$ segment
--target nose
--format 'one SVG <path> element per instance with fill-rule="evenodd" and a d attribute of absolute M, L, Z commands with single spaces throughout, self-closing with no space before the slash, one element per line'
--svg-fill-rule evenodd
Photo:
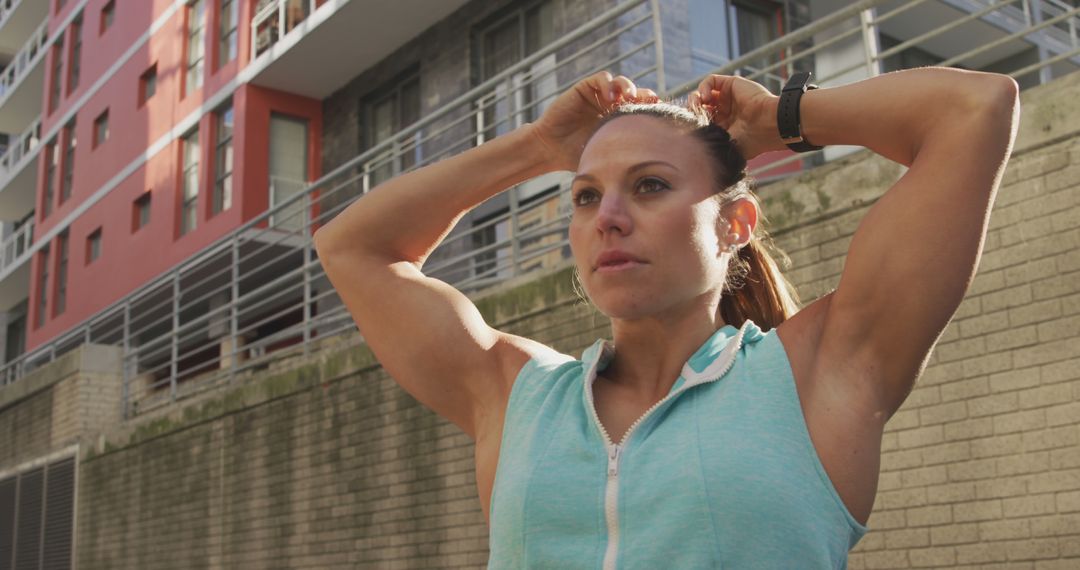
<path fill-rule="evenodd" d="M 622 196 L 617 192 L 606 192 L 600 200 L 595 221 L 597 229 L 602 235 L 611 231 L 616 231 L 623 235 L 627 235 L 633 231 L 633 222 Z"/>

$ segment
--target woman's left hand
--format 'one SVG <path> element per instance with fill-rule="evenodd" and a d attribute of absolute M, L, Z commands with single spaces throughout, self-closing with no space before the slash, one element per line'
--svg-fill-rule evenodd
<path fill-rule="evenodd" d="M 692 108 L 698 106 L 704 108 L 712 118 L 712 122 L 728 131 L 735 142 L 736 147 L 748 162 L 762 153 L 786 148 L 781 139 L 777 126 L 776 115 L 779 97 L 772 94 L 763 86 L 743 77 L 712 74 L 706 77 L 699 85 L 698 89 L 690 94 L 688 105 Z"/>

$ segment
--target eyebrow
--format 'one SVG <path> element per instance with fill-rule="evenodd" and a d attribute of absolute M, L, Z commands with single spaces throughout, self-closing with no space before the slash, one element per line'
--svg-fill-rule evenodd
<path fill-rule="evenodd" d="M 667 166 L 677 171 L 679 170 L 676 166 L 668 162 L 661 160 L 653 160 L 638 163 L 630 167 L 627 172 L 631 173 L 653 165 L 662 165 Z M 580 180 L 586 180 L 597 181 L 597 179 L 594 175 L 586 173 L 575 175 L 572 181 L 572 185 L 576 183 Z"/>

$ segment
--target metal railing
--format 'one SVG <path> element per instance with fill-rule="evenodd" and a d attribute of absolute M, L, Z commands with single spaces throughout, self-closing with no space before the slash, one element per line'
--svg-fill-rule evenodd
<path fill-rule="evenodd" d="M 8 19 L 15 10 L 18 7 L 22 0 L 0 0 L 0 31 L 6 23 Z"/>
<path fill-rule="evenodd" d="M 15 55 L 10 63 L 0 74 L 0 104 L 43 54 L 48 40 L 47 18 L 39 26 Z"/>
<path fill-rule="evenodd" d="M 258 5 L 251 22 L 252 60 L 276 43 L 318 8 L 316 0 L 261 0 Z"/>
<path fill-rule="evenodd" d="M 420 167 L 471 148 L 488 136 L 535 116 L 551 100 L 580 79 L 604 68 L 669 96 L 681 96 L 697 85 L 697 79 L 669 90 L 664 84 L 658 0 L 637 0 L 617 6 L 451 101 L 298 191 L 296 181 L 272 178 L 268 190 L 276 196 L 271 209 L 61 336 L 23 356 L 0 371 L 0 383 L 5 383 L 83 343 L 115 344 L 124 347 L 124 414 L 138 413 L 224 382 L 237 381 L 291 358 L 308 356 L 321 342 L 357 328 L 319 265 L 311 240 L 314 231 L 370 189 L 377 178 Z M 550 173 L 500 194 L 461 220 L 426 261 L 423 271 L 468 293 L 535 270 L 557 266 L 569 259 L 568 173 Z M 915 0 L 880 16 L 871 10 L 885 0 L 863 0 L 729 62 L 715 72 L 756 78 L 770 73 L 784 78 L 795 69 L 822 70 L 820 84 L 839 82 L 854 68 L 866 77 L 879 73 L 884 60 L 904 48 L 878 51 L 876 25 L 925 1 Z M 857 61 L 832 60 L 823 72 L 831 47 L 845 41 L 862 42 Z M 904 43 L 915 45 L 981 16 L 976 14 L 960 23 L 947 23 Z M 984 45 L 962 46 L 947 58 L 957 62 L 985 50 Z M 802 153 L 751 171 L 757 177 L 783 163 L 807 159 Z M 1067 51 L 1040 63 L 1045 66 L 1069 58 Z M 778 61 L 761 63 L 764 55 L 782 54 Z M 1011 73 L 1017 77 L 1040 68 L 1031 66 Z M 1032 33 L 1045 20 L 1020 33 Z"/>
<path fill-rule="evenodd" d="M 13 264 L 27 251 L 33 240 L 34 221 L 32 215 L 28 221 L 21 227 L 6 238 L 0 244 L 0 274 L 9 266 Z"/>
<path fill-rule="evenodd" d="M 30 158 L 34 150 L 36 150 L 40 142 L 41 126 L 41 117 L 39 116 L 11 143 L 0 157 L 0 190 L 6 185 L 7 178 L 19 169 L 24 158 Z"/>

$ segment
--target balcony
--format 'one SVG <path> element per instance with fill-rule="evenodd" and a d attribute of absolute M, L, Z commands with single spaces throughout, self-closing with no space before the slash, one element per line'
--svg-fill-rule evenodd
<path fill-rule="evenodd" d="M 33 239 L 34 223 L 32 214 L 24 224 L 0 243 L 0 288 L 0 307 L 11 307 L 16 303 L 28 297 L 30 265 L 28 261 L 31 254 L 30 249 Z"/>
<path fill-rule="evenodd" d="M 336 0 L 265 0 L 259 4 L 251 24 L 253 60 L 249 66 L 253 84 L 319 99 L 325 98 L 348 81 L 463 5 L 468 0 L 401 0 L 393 2 L 374 0 L 354 0 L 347 2 Z M 348 57 L 327 57 L 331 54 L 348 54 Z"/>
<path fill-rule="evenodd" d="M 13 133 L 24 131 L 36 116 L 41 115 L 44 86 L 44 56 L 47 50 L 48 39 L 47 21 L 42 21 L 37 28 L 0 75 L 0 132 Z"/>
<path fill-rule="evenodd" d="M 700 78 L 674 87 L 665 85 L 659 17 L 649 0 L 633 0 L 616 6 L 463 94 L 448 94 L 438 109 L 311 183 L 274 178 L 266 191 L 273 195 L 271 209 L 63 334 L 0 369 L 0 387 L 85 342 L 123 346 L 125 411 L 133 415 L 226 382 L 239 382 L 288 358 L 306 356 L 326 337 L 357 330 L 350 315 L 323 274 L 310 240 L 315 227 L 330 220 L 381 180 L 461 152 L 537 116 L 552 99 L 580 79 L 602 68 L 627 76 L 669 98 L 684 96 Z M 915 45 L 940 65 L 994 68 L 1015 78 L 1022 85 L 1045 68 L 1070 70 L 1070 51 L 1030 63 L 1014 55 L 1036 50 L 1025 38 L 1076 16 L 1077 8 L 1009 33 L 979 19 L 993 11 L 964 13 L 941 3 L 870 1 L 842 7 L 808 25 L 725 63 L 716 73 L 741 75 L 757 81 L 790 76 L 793 69 L 814 71 L 816 84 L 830 87 L 877 74 Z M 558 171 L 530 180 L 491 199 L 463 218 L 427 260 L 423 272 L 470 294 L 538 270 L 552 269 L 568 261 L 568 175 Z M 329 25 L 328 14 L 340 14 L 346 8 L 328 1 L 264 49 L 256 63 L 264 66 L 304 49 L 302 35 L 315 42 L 327 41 L 306 25 Z M 795 165 L 795 172 L 831 158 L 828 152 L 794 154 L 768 153 L 763 163 L 750 164 L 750 173 L 761 182 L 760 195 L 768 197 L 770 175 L 781 165 Z M 879 33 L 896 37 L 898 45 L 879 50 Z M 341 25 L 354 30 L 362 19 L 344 19 Z"/>
<path fill-rule="evenodd" d="M 50 2 L 41 0 L 0 0 L 0 54 L 8 55 L 16 52 L 47 17 Z"/>
<path fill-rule="evenodd" d="M 0 219 L 9 220 L 21 218 L 34 207 L 37 173 L 35 161 L 39 151 L 41 132 L 41 117 L 35 117 L 29 127 L 10 143 L 4 154 L 0 156 Z M 0 269 L 0 277 L 4 271 Z"/>

